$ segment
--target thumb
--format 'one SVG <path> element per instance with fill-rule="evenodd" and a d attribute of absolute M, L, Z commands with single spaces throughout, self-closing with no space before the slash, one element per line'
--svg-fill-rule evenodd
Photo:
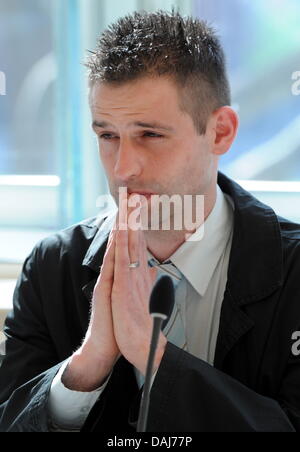
<path fill-rule="evenodd" d="M 158 272 L 157 268 L 153 267 L 150 270 L 151 281 L 154 286 L 155 280 L 156 282 Z"/>

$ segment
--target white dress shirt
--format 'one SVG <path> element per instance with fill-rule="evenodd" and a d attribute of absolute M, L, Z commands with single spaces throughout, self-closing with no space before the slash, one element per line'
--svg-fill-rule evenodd
<path fill-rule="evenodd" d="M 180 279 L 176 286 L 175 297 L 175 306 L 179 307 L 181 315 L 181 323 L 177 324 L 170 337 L 166 334 L 168 340 L 178 346 L 183 348 L 189 353 L 213 365 L 222 303 L 227 281 L 227 274 L 233 234 L 234 212 L 234 205 L 230 197 L 222 192 L 217 184 L 217 196 L 215 205 L 212 211 L 205 221 L 190 238 L 175 251 L 168 261 L 176 266 L 175 273 Z M 49 400 L 49 411 L 53 424 L 57 425 L 59 429 L 79 430 L 83 424 L 89 412 L 105 388 L 109 380 L 99 389 L 90 393 L 83 393 L 69 390 L 61 383 L 61 377 L 68 362 L 67 359 L 52 383 Z M 159 269 L 158 276 L 166 270 L 171 271 L 173 265 L 162 263 Z M 144 377 L 135 369 L 136 377 L 140 388 L 143 383 Z M 175 315 L 175 307 L 170 319 L 164 330 L 165 334 Z M 148 251 L 148 258 L 159 263 Z"/>

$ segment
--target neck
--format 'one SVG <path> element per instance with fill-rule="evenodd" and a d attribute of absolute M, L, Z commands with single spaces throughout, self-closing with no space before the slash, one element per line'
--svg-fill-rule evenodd
<path fill-rule="evenodd" d="M 186 241 L 188 236 L 195 232 L 206 220 L 214 208 L 216 202 L 217 190 L 216 184 L 210 192 L 204 196 L 204 214 L 202 217 L 202 221 L 193 221 L 197 225 L 194 229 L 189 231 L 185 229 L 181 230 L 145 230 L 144 232 L 148 250 L 149 250 L 156 259 L 161 263 L 170 258 L 179 247 Z"/>

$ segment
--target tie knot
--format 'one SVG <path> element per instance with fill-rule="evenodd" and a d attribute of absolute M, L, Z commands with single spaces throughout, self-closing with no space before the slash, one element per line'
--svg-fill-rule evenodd
<path fill-rule="evenodd" d="M 178 269 L 172 262 L 171 260 L 168 260 L 162 263 L 160 263 L 154 258 L 152 258 L 148 260 L 148 265 L 151 267 L 156 267 L 158 270 L 158 277 L 162 274 L 166 274 L 170 276 L 171 277 L 175 287 L 176 288 L 182 278 L 182 274 L 181 273 Z"/>

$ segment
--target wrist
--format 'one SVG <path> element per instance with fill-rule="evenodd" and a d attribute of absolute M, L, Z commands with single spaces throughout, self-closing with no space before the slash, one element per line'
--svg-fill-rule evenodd
<path fill-rule="evenodd" d="M 79 349 L 70 359 L 68 364 L 62 375 L 61 380 L 65 387 L 70 390 L 81 392 L 93 392 L 104 384 L 112 369 L 115 361 L 109 360 L 102 360 L 97 357 L 97 359 L 92 355 L 84 353 L 82 349 Z"/>

